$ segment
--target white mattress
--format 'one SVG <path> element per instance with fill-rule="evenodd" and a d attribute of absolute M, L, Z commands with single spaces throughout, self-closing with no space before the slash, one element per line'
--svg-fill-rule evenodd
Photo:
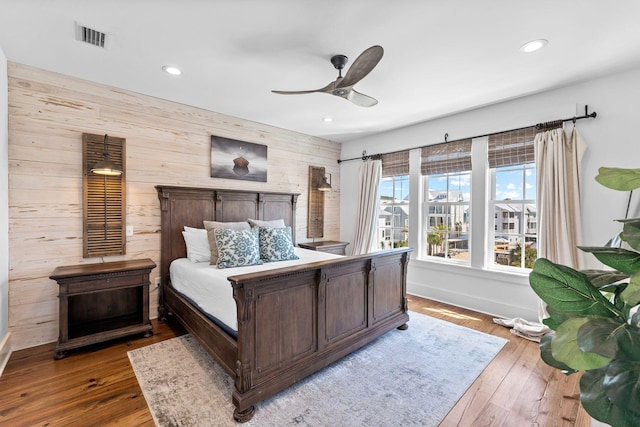
<path fill-rule="evenodd" d="M 208 314 L 224 324 L 229 328 L 237 333 L 237 324 L 236 305 L 233 296 L 233 289 L 227 277 L 237 275 L 275 269 L 337 258 L 342 256 L 323 252 L 303 249 L 295 247 L 295 252 L 301 259 L 295 260 L 266 263 L 261 265 L 221 269 L 217 269 L 215 265 L 211 265 L 207 262 L 194 263 L 185 258 L 175 259 L 170 266 L 170 274 L 172 286 L 179 292 L 186 296 Z"/>

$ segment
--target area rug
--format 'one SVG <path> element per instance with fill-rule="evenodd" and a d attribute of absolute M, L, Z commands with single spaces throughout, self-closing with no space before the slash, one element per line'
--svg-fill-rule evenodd
<path fill-rule="evenodd" d="M 411 312 L 408 331 L 392 330 L 370 344 L 278 394 L 258 404 L 253 418 L 245 426 L 437 426 L 477 377 L 501 349 L 507 340 L 416 313 Z M 161 427 L 176 426 L 239 426 L 232 418 L 234 407 L 231 401 L 233 381 L 210 357 L 191 335 L 185 335 L 128 352 L 132 365 L 156 424 Z"/>

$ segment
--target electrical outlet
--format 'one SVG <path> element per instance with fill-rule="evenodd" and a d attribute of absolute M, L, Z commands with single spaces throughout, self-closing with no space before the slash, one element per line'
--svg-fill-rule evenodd
<path fill-rule="evenodd" d="M 159 277 L 155 277 L 154 281 L 155 285 L 156 288 L 160 287 L 161 282 L 161 278 Z"/>

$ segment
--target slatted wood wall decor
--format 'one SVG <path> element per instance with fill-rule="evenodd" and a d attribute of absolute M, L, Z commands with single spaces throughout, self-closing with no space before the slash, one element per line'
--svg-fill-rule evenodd
<path fill-rule="evenodd" d="M 111 136 L 83 133 L 83 257 L 87 258 L 117 255 L 124 255 L 126 251 L 125 229 L 126 225 L 126 192 L 125 139 Z M 90 172 L 93 166 L 104 159 L 105 145 L 105 138 L 107 138 L 106 150 L 110 153 L 111 160 L 120 167 L 123 173 L 117 176 L 100 175 Z"/>
<path fill-rule="evenodd" d="M 325 193 L 317 189 L 322 182 L 325 175 L 325 168 L 323 167 L 309 166 L 309 181 L 308 190 L 309 194 L 308 203 L 308 217 L 307 238 L 318 238 L 324 236 L 324 201 Z"/>
<path fill-rule="evenodd" d="M 339 143 L 127 91 L 9 62 L 8 66 L 9 86 L 9 325 L 15 350 L 58 340 L 58 286 L 49 277 L 56 266 L 101 262 L 101 258 L 83 258 L 82 228 L 82 133 L 106 134 L 126 137 L 126 225 L 134 228 L 134 235 L 126 237 L 126 255 L 104 257 L 104 261 L 149 258 L 160 264 L 160 209 L 155 185 L 174 185 L 300 193 L 296 218 L 296 237 L 303 243 L 307 236 L 308 165 L 325 165 L 327 173 L 332 173 L 332 191 L 325 194 L 325 239 L 340 240 Z M 268 183 L 210 178 L 210 135 L 218 135 L 268 146 Z M 150 316 L 157 316 L 157 291 L 151 289 Z M 150 275 L 152 280 L 160 274 L 157 267 Z"/>

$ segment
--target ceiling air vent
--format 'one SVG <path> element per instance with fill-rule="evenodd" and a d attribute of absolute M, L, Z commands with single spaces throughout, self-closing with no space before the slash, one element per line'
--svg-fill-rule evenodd
<path fill-rule="evenodd" d="M 76 23 L 76 38 L 77 40 L 85 43 L 103 48 L 106 48 L 107 34 L 103 32 L 84 26 L 80 24 Z"/>

